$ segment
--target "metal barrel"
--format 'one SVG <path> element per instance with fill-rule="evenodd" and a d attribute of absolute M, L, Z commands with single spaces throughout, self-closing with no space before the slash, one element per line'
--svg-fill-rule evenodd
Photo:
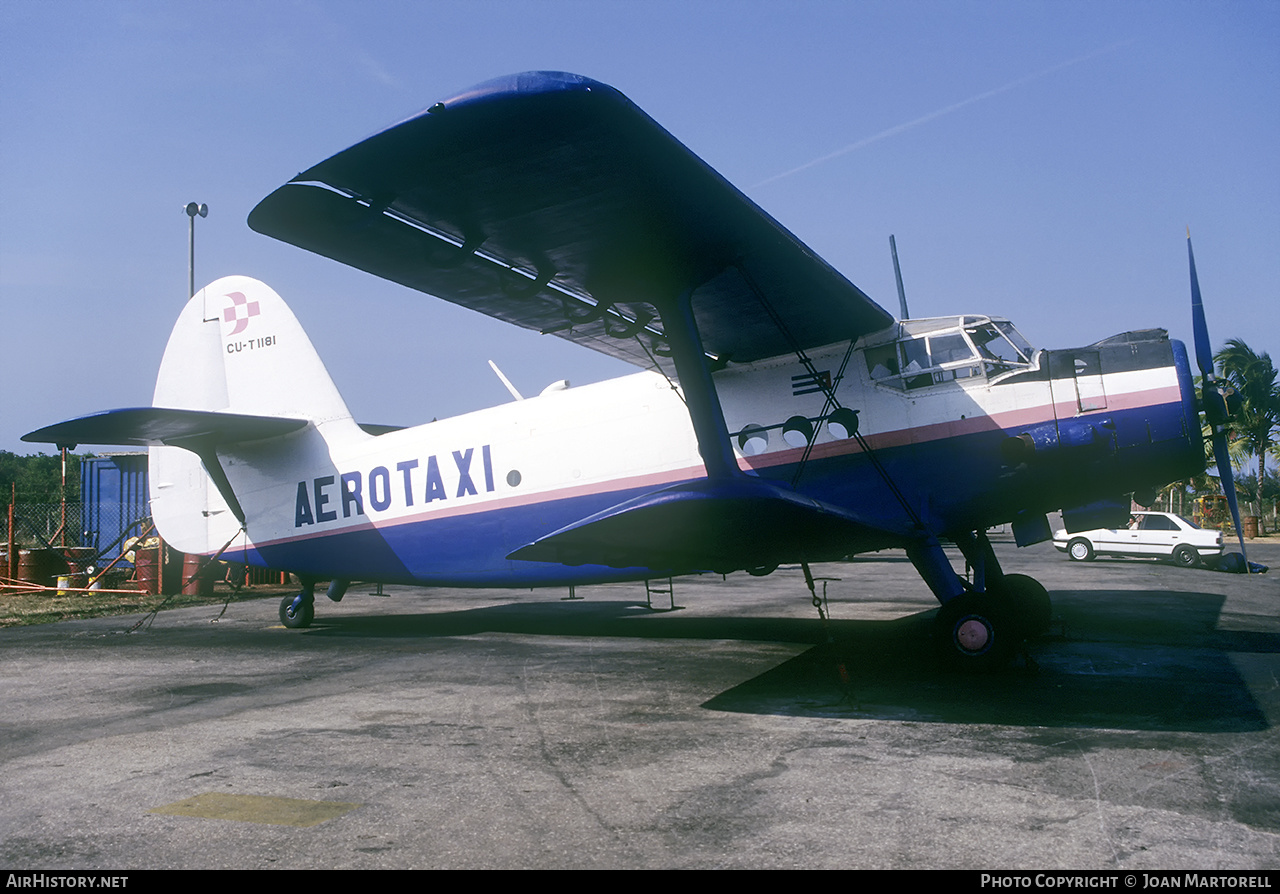
<path fill-rule="evenodd" d="M 213 592 L 213 574 L 215 569 L 205 556 L 190 554 L 185 554 L 183 562 L 183 584 L 182 591 L 183 595 L 204 596 L 211 596 Z"/>
<path fill-rule="evenodd" d="M 159 552 L 158 548 L 138 548 L 135 552 L 135 581 L 143 592 L 154 595 L 159 593 L 160 579 L 160 571 Z"/>

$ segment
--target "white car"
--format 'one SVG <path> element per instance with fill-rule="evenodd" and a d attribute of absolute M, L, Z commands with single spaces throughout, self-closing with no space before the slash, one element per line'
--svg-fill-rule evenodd
<path fill-rule="evenodd" d="M 1069 534 L 1061 530 L 1054 533 L 1054 546 L 1074 561 L 1088 561 L 1099 555 L 1138 557 L 1154 557 L 1172 560 L 1177 565 L 1188 568 L 1197 566 L 1203 558 L 1219 556 L 1224 552 L 1221 532 L 1203 529 L 1181 517 L 1170 513 L 1139 511 L 1133 513 L 1129 527 L 1118 529 L 1097 529 Z"/>

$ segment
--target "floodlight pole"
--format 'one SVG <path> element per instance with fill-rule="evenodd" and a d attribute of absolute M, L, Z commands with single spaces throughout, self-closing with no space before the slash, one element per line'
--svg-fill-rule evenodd
<path fill-rule="evenodd" d="M 208 205 L 201 203 L 189 202 L 184 207 L 184 213 L 189 217 L 189 243 L 188 260 L 189 298 L 195 295 L 195 279 L 194 266 L 195 244 L 195 216 L 208 217 Z M 164 594 L 165 589 L 164 580 L 164 575 L 167 546 L 162 537 L 158 537 L 159 542 L 157 552 L 157 572 L 158 576 L 157 587 L 158 593 Z"/>
<path fill-rule="evenodd" d="M 184 205 L 184 211 L 189 218 L 189 297 L 194 297 L 195 291 L 194 256 L 195 252 L 194 223 L 196 216 L 207 217 L 208 211 L 208 205 L 191 202 Z"/>

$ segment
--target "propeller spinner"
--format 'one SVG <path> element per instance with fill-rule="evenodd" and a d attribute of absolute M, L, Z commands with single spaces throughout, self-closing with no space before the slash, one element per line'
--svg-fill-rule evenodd
<path fill-rule="evenodd" d="M 1228 503 L 1239 540 L 1245 572 L 1249 569 L 1237 500 L 1234 478 L 1227 447 L 1226 426 L 1241 407 L 1241 399 L 1235 388 L 1215 375 L 1213 355 L 1199 287 L 1190 235 L 1188 227 L 1187 237 L 1192 303 L 1192 320 L 1196 359 L 1200 370 L 1202 383 L 1201 404 L 1210 427 L 1210 437 L 1223 491 Z"/>

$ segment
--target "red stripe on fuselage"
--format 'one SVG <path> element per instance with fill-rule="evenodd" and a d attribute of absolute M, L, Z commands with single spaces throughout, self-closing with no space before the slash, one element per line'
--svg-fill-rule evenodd
<path fill-rule="evenodd" d="M 478 502 L 421 511 L 384 520 L 366 519 L 351 524 L 252 543 L 255 547 L 268 547 L 363 530 L 388 528 L 522 506 L 535 503 L 567 500 L 604 493 L 667 486 L 705 476 L 705 468 L 699 464 L 694 466 L 567 487 L 534 493 L 513 495 Z M 1108 396 L 1108 408 L 1079 415 L 1074 402 L 1017 409 L 990 415 L 985 414 L 963 419 L 877 433 L 865 436 L 870 448 L 878 450 L 1054 421 L 1053 411 L 1057 410 L 1061 419 L 1090 416 L 1105 417 L 1109 412 L 1180 402 L 1182 393 L 1176 385 Z M 738 458 L 739 467 L 745 471 L 798 463 L 805 448 L 790 448 L 759 456 Z M 862 451 L 853 438 L 815 445 L 810 454 L 810 460 L 852 455 Z"/>
<path fill-rule="evenodd" d="M 1103 417 L 1114 411 L 1164 405 L 1181 402 L 1181 392 L 1177 384 L 1163 387 L 1108 396 L 1108 406 L 1101 410 L 1079 413 L 1075 401 L 1017 409 L 995 414 L 983 414 L 957 420 L 877 433 L 863 436 L 873 451 L 981 433 L 1029 426 L 1064 418 Z M 741 468 L 754 470 L 799 462 L 806 448 L 792 448 L 738 460 Z M 862 450 L 854 439 L 816 444 L 810 453 L 810 460 L 857 453 Z"/>

